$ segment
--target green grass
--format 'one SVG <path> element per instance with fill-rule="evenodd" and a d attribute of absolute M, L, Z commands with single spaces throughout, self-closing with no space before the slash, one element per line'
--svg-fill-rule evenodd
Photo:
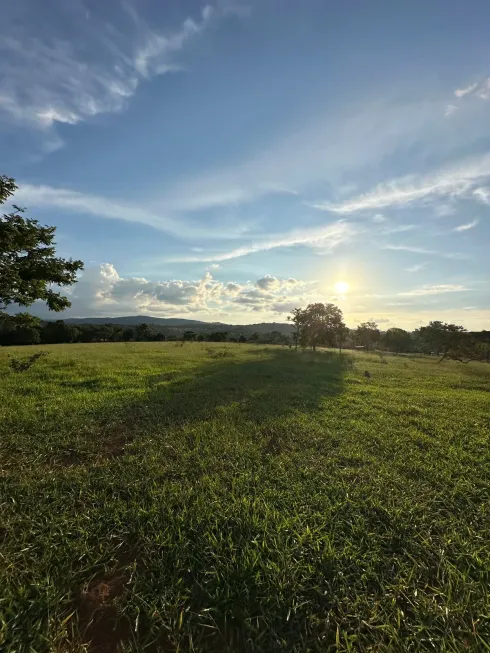
<path fill-rule="evenodd" d="M 361 354 L 304 353 L 271 347 L 154 343 L 43 346 L 50 353 L 24 374 L 10 371 L 7 355 L 23 357 L 40 348 L 4 348 L 0 353 L 0 649 L 7 653 L 251 651 L 490 651 L 490 365 L 438 363 L 433 359 Z"/>

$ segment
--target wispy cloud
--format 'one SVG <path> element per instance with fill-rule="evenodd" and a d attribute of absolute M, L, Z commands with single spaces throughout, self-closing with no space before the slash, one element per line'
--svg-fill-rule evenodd
<path fill-rule="evenodd" d="M 463 130 L 455 130 L 447 121 L 440 121 L 441 102 L 430 102 L 399 103 L 388 95 L 384 101 L 363 102 L 361 112 L 358 106 L 342 107 L 342 111 L 321 111 L 316 118 L 280 137 L 277 141 L 265 144 L 247 160 L 174 183 L 165 190 L 166 199 L 173 202 L 179 210 L 198 210 L 240 204 L 258 200 L 265 196 L 278 193 L 294 195 L 310 191 L 313 185 L 327 181 L 332 188 L 342 188 L 342 201 L 307 202 L 308 206 L 345 213 L 366 208 L 378 213 L 381 208 L 427 198 L 436 191 L 440 197 L 457 190 L 455 181 L 451 178 L 448 183 L 443 179 L 421 178 L 417 176 L 405 177 L 376 188 L 376 197 L 364 196 L 346 200 L 344 177 L 354 178 L 357 170 L 376 165 L 398 152 L 420 147 L 428 154 L 461 150 L 471 138 L 481 138 L 482 133 L 490 133 L 490 123 L 475 120 Z M 456 175 L 456 170 L 444 170 L 440 173 Z M 461 187 L 467 188 L 464 179 L 459 179 Z"/>
<path fill-rule="evenodd" d="M 399 293 L 400 296 L 419 296 L 432 295 L 455 292 L 460 292 L 469 290 L 468 288 L 462 285 L 446 284 L 440 285 L 425 285 L 420 288 L 415 289 L 410 291 Z"/>
<path fill-rule="evenodd" d="M 479 223 L 478 219 L 474 219 L 474 220 L 468 223 L 462 224 L 456 227 L 453 231 L 457 232 L 461 232 L 469 230 L 475 227 Z"/>
<path fill-rule="evenodd" d="M 445 258 L 454 259 L 465 259 L 466 257 L 464 254 L 447 252 L 441 252 L 436 250 L 428 249 L 421 247 L 406 245 L 399 245 L 389 244 L 383 246 L 383 250 L 384 249 L 395 251 L 404 251 L 418 254 L 434 256 Z"/>
<path fill-rule="evenodd" d="M 54 207 L 82 214 L 86 214 L 144 224 L 178 235 L 185 233 L 185 229 L 178 221 L 164 215 L 155 214 L 145 209 L 126 202 L 123 203 L 95 195 L 86 194 L 66 189 L 47 186 L 37 186 L 26 184 L 21 184 L 15 195 L 15 202 L 32 207 Z"/>
<path fill-rule="evenodd" d="M 191 40 L 206 31 L 213 22 L 227 14 L 226 5 L 221 5 L 219 9 L 206 4 L 199 16 L 185 18 L 178 27 L 149 27 L 128 2 L 122 5 L 123 11 L 113 13 L 110 26 L 97 16 L 95 11 L 89 14 L 83 10 L 82 3 L 66 3 L 59 1 L 58 14 L 66 23 L 67 36 L 62 39 L 53 35 L 50 19 L 20 26 L 12 22 L 7 33 L 8 21 L 4 20 L 5 34 L 0 26 L 0 72 L 2 79 L 0 90 L 0 115 L 18 125 L 26 125 L 45 131 L 57 123 L 76 124 L 99 114 L 121 110 L 144 79 L 183 69 L 177 57 Z"/>
<path fill-rule="evenodd" d="M 463 88 L 457 89 L 454 91 L 454 95 L 459 98 L 461 98 L 467 95 L 472 93 L 477 87 L 479 83 L 475 83 Z"/>
<path fill-rule="evenodd" d="M 405 268 L 405 271 L 412 273 L 416 273 L 421 271 L 427 267 L 427 263 L 423 263 L 419 264 L 416 264 L 407 268 Z"/>
<path fill-rule="evenodd" d="M 382 235 L 387 235 L 406 232 L 414 230 L 418 226 L 411 224 L 405 225 L 396 225 L 384 228 L 381 232 Z"/>
<path fill-rule="evenodd" d="M 237 258 L 247 255 L 283 247 L 289 247 L 298 245 L 315 246 L 327 249 L 332 249 L 352 238 L 356 232 L 355 228 L 349 223 L 340 221 L 326 226 L 292 231 L 284 234 L 272 236 L 242 247 L 223 253 L 208 254 L 201 256 L 186 256 L 173 259 L 169 262 L 220 262 Z"/>
<path fill-rule="evenodd" d="M 452 104 L 448 104 L 445 109 L 444 115 L 447 117 L 451 116 L 451 115 L 457 111 L 457 106 L 456 106 Z"/>
<path fill-rule="evenodd" d="M 462 98 L 468 95 L 473 95 L 483 100 L 487 100 L 490 99 L 490 76 L 481 82 L 476 82 L 464 88 L 454 90 L 454 95 L 458 98 Z"/>
<path fill-rule="evenodd" d="M 387 207 L 405 206 L 417 201 L 445 197 L 457 197 L 467 194 L 482 179 L 490 176 L 490 154 L 482 157 L 468 160 L 459 165 L 441 170 L 431 175 L 422 177 L 410 176 L 379 185 L 373 191 L 338 204 L 328 202 L 316 203 L 313 207 L 322 210 L 343 214 L 347 214 L 365 210 L 374 210 Z M 473 192 L 473 196 L 482 199 L 481 193 Z"/>
<path fill-rule="evenodd" d="M 45 185 L 21 184 L 15 194 L 15 202 L 30 209 L 43 208 L 54 208 L 80 215 L 93 215 L 101 218 L 121 220 L 128 222 L 143 224 L 187 240 L 195 238 L 206 239 L 228 240 L 243 236 L 242 232 L 230 226 L 225 230 L 192 219 L 188 216 L 184 216 L 163 206 L 158 208 L 147 205 L 136 204 L 123 198 L 109 198 L 93 194 L 88 194 L 64 188 L 57 188 Z"/>
<path fill-rule="evenodd" d="M 490 99 L 490 78 L 487 78 L 479 87 L 477 91 L 476 90 L 476 94 L 481 100 L 486 100 Z"/>

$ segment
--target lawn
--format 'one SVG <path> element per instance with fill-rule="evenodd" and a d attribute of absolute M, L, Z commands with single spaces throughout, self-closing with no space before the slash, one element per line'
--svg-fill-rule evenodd
<path fill-rule="evenodd" d="M 305 353 L 278 347 L 185 343 L 102 343 L 41 347 L 50 352 L 26 372 L 16 373 L 8 367 L 8 356 L 26 357 L 40 347 L 4 348 L 0 351 L 0 649 L 7 653 L 137 652 L 404 651 L 490 651 L 490 366 L 482 363 L 464 365 L 431 358 L 331 352 Z"/>

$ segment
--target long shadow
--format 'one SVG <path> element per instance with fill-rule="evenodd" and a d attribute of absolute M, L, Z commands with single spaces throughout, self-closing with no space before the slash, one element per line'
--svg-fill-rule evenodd
<path fill-rule="evenodd" d="M 148 378 L 148 391 L 135 402 L 126 407 L 134 420 L 139 412 L 154 420 L 159 418 L 163 425 L 169 426 L 212 418 L 219 410 L 233 406 L 242 418 L 253 421 L 275 418 L 296 412 L 308 412 L 318 410 L 323 400 L 341 393 L 343 386 L 343 374 L 347 365 L 346 358 L 330 352 L 304 353 L 281 349 L 271 348 L 267 350 L 258 350 L 255 358 L 244 361 L 233 358 L 210 359 L 190 376 L 180 377 L 178 373 L 162 370 L 161 375 L 154 375 Z"/>

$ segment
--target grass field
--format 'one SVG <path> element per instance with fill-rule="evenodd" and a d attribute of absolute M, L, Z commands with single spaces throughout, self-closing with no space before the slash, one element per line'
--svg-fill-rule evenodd
<path fill-rule="evenodd" d="M 7 355 L 23 357 L 40 348 L 5 348 L 0 351 L 0 649 L 7 653 L 247 651 L 490 651 L 490 365 L 438 363 L 433 359 L 329 352 L 305 353 L 274 347 L 156 343 L 101 344 L 42 347 L 51 353 L 26 372 L 16 373 L 9 369 Z"/>

